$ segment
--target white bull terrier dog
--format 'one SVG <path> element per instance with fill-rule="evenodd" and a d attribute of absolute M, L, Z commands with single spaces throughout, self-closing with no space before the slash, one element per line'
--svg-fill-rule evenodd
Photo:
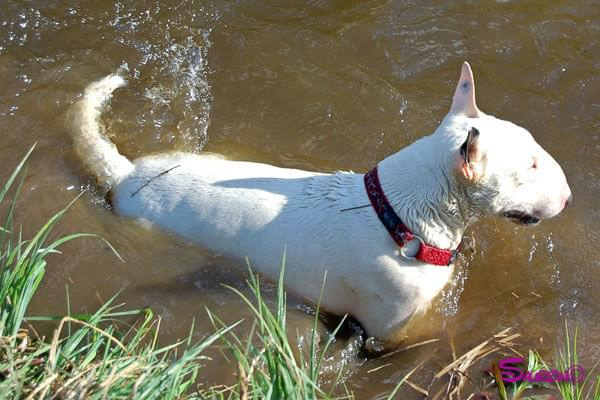
<path fill-rule="evenodd" d="M 333 314 L 352 316 L 387 349 L 398 345 L 406 336 L 408 322 L 415 313 L 425 310 L 451 277 L 453 260 L 465 231 L 471 223 L 487 215 L 506 217 L 522 224 L 535 224 L 541 219 L 557 216 L 571 200 L 571 192 L 561 167 L 533 138 L 524 128 L 481 112 L 476 105 L 474 81 L 470 65 L 464 62 L 450 111 L 436 131 L 383 160 L 368 174 L 337 172 L 332 174 L 277 167 L 260 163 L 232 161 L 210 154 L 175 153 L 146 156 L 132 162 L 120 154 L 106 136 L 99 120 L 103 107 L 115 89 L 125 85 L 124 79 L 117 75 L 110 75 L 90 85 L 79 102 L 68 113 L 76 151 L 103 188 L 109 191 L 114 209 L 118 214 L 147 221 L 213 251 L 248 260 L 254 269 L 273 280 L 278 278 L 284 247 L 286 251 L 285 283 L 288 290 L 312 301 L 318 301 L 326 271 L 326 280 L 321 300 L 322 307 Z"/>

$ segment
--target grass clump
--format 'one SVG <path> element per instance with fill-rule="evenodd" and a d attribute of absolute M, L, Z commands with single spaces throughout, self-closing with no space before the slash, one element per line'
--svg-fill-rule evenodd
<path fill-rule="evenodd" d="M 113 298 L 93 314 L 74 317 L 68 316 L 62 317 L 51 341 L 30 335 L 31 331 L 22 328 L 26 320 L 45 318 L 25 318 L 27 308 L 45 273 L 46 257 L 68 241 L 92 235 L 86 234 L 71 234 L 50 242 L 48 238 L 53 228 L 69 207 L 57 213 L 29 240 L 23 238 L 21 227 L 17 227 L 13 219 L 15 205 L 25 174 L 25 164 L 33 149 L 32 147 L 0 190 L 0 204 L 8 205 L 4 223 L 0 228 L 0 398 L 108 398 L 171 399 L 185 397 L 195 383 L 203 359 L 202 352 L 231 328 L 224 327 L 198 343 L 192 343 L 191 331 L 187 340 L 160 347 L 157 342 L 160 319 L 155 318 L 150 310 L 119 312 Z M 133 325 L 123 330 L 117 318 L 137 316 Z"/>
<path fill-rule="evenodd" d="M 289 340 L 286 324 L 286 300 L 283 281 L 285 257 L 284 256 L 277 290 L 275 310 L 271 310 L 262 296 L 258 276 L 250 272 L 249 283 L 255 302 L 236 289 L 230 288 L 239 295 L 249 308 L 255 320 L 247 338 L 243 339 L 234 334 L 223 337 L 238 367 L 238 382 L 234 390 L 240 398 L 273 399 L 331 399 L 333 391 L 338 387 L 340 374 L 328 392 L 318 386 L 319 373 L 325 355 L 341 325 L 328 338 L 322 350 L 318 351 L 317 327 L 319 310 L 317 306 L 308 354 L 295 351 Z M 214 324 L 222 326 L 224 325 L 213 316 Z M 351 398 L 350 393 L 346 395 L 338 398 Z"/>
<path fill-rule="evenodd" d="M 600 376 L 593 376 L 600 360 L 598 360 L 590 370 L 585 371 L 585 378 L 581 380 L 577 379 L 577 382 L 557 382 L 556 386 L 564 400 L 584 400 L 589 399 L 600 400 Z M 579 365 L 578 346 L 578 327 L 576 326 L 571 337 L 567 322 L 565 322 L 565 337 L 563 347 L 557 351 L 556 361 L 558 369 L 562 371 L 567 371 Z M 542 362 L 547 369 L 547 364 L 542 360 Z M 594 384 L 594 378 L 596 378 L 596 382 Z"/>
<path fill-rule="evenodd" d="M 191 336 L 186 340 L 161 347 L 157 345 L 158 326 L 161 320 L 155 318 L 149 310 L 144 311 L 141 320 L 124 332 L 118 330 L 114 319 L 139 312 L 115 312 L 114 297 L 85 321 L 68 317 L 62 319 L 50 342 L 37 339 L 30 340 L 25 332 L 13 337 L 2 337 L 2 358 L 0 362 L 0 372 L 4 378 L 0 384 L 0 398 L 97 398 L 176 399 L 186 395 L 194 385 L 203 359 L 201 353 L 224 333 L 226 329 L 220 330 L 196 344 L 191 345 Z M 71 334 L 63 335 L 64 327 L 71 324 L 79 327 Z"/>
<path fill-rule="evenodd" d="M 521 367 L 524 372 L 522 379 L 515 383 L 507 384 L 501 378 L 497 363 L 492 363 L 491 372 L 494 378 L 493 382 L 496 386 L 499 400 L 534 399 L 527 394 L 532 390 L 541 389 L 551 390 L 555 387 L 562 400 L 600 400 L 600 377 L 595 372 L 600 360 L 589 370 L 584 368 L 579 363 L 578 348 L 578 327 L 575 328 L 573 335 L 569 333 L 568 325 L 565 321 L 565 334 L 563 346 L 558 350 L 553 364 L 545 361 L 537 351 L 529 350 L 527 359 Z M 560 398 L 550 395 L 544 399 L 551 400 Z"/>
<path fill-rule="evenodd" d="M 353 395 L 341 380 L 343 372 L 342 367 L 333 382 L 320 386 L 320 372 L 325 357 L 345 319 L 344 318 L 322 344 L 319 343 L 318 330 L 319 303 L 317 303 L 309 347 L 303 351 L 292 346 L 286 326 L 286 315 L 287 305 L 284 287 L 285 257 L 284 255 L 277 287 L 276 302 L 272 310 L 263 297 L 258 276 L 250 271 L 249 285 L 254 300 L 234 288 L 230 288 L 246 303 L 252 314 L 254 322 L 247 338 L 241 338 L 233 333 L 222 336 L 238 368 L 238 380 L 235 386 L 227 389 L 220 395 L 224 397 L 226 392 L 234 398 L 245 399 L 305 399 L 309 400 L 322 399 L 354 399 Z M 402 379 L 384 399 L 390 400 L 395 398 L 400 387 L 414 370 Z M 223 329 L 224 324 L 213 315 L 209 313 L 216 327 Z"/>

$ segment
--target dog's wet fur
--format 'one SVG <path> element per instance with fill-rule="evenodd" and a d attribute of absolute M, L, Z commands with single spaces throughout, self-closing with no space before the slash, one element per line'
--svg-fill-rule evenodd
<path fill-rule="evenodd" d="M 109 192 L 115 213 L 146 221 L 211 250 L 243 259 L 247 257 L 254 268 L 270 279 L 277 279 L 283 253 L 286 248 L 286 288 L 312 302 L 318 299 L 325 278 L 321 307 L 336 315 L 348 314 L 358 320 L 369 335 L 377 338 L 380 348 L 388 349 L 428 328 L 415 317 L 427 308 L 451 277 L 454 267 L 439 267 L 404 258 L 371 207 L 359 207 L 369 203 L 363 184 L 363 175 L 349 172 L 323 173 L 284 168 L 258 163 L 233 161 L 209 154 L 172 153 L 142 157 L 132 162 L 118 152 L 105 135 L 99 120 L 103 107 L 116 89 L 125 86 L 125 80 L 115 73 L 89 85 L 81 99 L 67 114 L 76 151 L 101 188 Z M 407 227 L 429 244 L 444 249 L 457 248 L 468 225 L 486 216 L 505 217 L 522 224 L 532 224 L 558 215 L 571 200 L 571 192 L 561 167 L 533 138 L 524 128 L 481 112 L 476 104 L 474 79 L 469 64 L 464 62 L 450 110 L 434 133 L 424 137 L 378 163 L 381 186 L 392 206 Z"/>

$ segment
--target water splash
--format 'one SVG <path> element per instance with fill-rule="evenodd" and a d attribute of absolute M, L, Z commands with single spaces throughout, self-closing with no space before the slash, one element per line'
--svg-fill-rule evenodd
<path fill-rule="evenodd" d="M 445 316 L 451 316 L 456 314 L 459 309 L 460 296 L 464 290 L 465 282 L 468 275 L 466 269 L 458 267 L 454 277 L 451 282 L 442 292 L 440 300 L 436 308 L 437 312 Z"/>
<path fill-rule="evenodd" d="M 211 88 L 209 83 L 208 52 L 212 44 L 210 37 L 212 29 L 209 21 L 211 17 L 200 12 L 188 14 L 175 13 L 165 20 L 164 13 L 173 11 L 171 6 L 154 5 L 142 10 L 129 8 L 126 4 L 116 3 L 114 11 L 114 17 L 109 23 L 118 34 L 118 41 L 125 46 L 135 49 L 140 57 L 129 62 L 126 68 L 134 79 L 144 81 L 139 94 L 151 103 L 145 105 L 138 118 L 139 125 L 151 130 L 156 141 L 162 144 L 175 143 L 185 151 L 200 152 L 207 140 L 207 132 L 210 122 L 210 113 L 212 101 Z"/>
<path fill-rule="evenodd" d="M 212 98 L 207 76 L 207 65 L 206 58 L 209 44 L 207 32 L 203 37 L 204 46 L 197 45 L 193 37 L 188 36 L 183 44 L 172 44 L 164 53 L 166 62 L 160 72 L 170 76 L 172 83 L 172 87 L 152 88 L 145 95 L 153 101 L 173 103 L 182 102 L 181 117 L 177 125 L 177 130 L 183 141 L 192 146 L 195 151 L 200 151 L 207 140 L 207 131 L 210 121 L 209 117 Z"/>

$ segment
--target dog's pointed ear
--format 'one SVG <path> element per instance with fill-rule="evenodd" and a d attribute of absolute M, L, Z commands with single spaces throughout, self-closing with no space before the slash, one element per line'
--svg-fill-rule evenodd
<path fill-rule="evenodd" d="M 476 104 L 475 93 L 475 88 L 473 74 L 470 65 L 465 61 L 462 66 L 461 74 L 458 83 L 456 90 L 454 94 L 450 113 L 464 114 L 468 117 L 473 118 L 479 117 L 481 113 Z"/>
<path fill-rule="evenodd" d="M 479 131 L 473 126 L 469 131 L 466 139 L 460 149 L 458 164 L 458 172 L 468 181 L 476 181 L 482 175 L 483 163 L 482 151 L 479 142 Z"/>

